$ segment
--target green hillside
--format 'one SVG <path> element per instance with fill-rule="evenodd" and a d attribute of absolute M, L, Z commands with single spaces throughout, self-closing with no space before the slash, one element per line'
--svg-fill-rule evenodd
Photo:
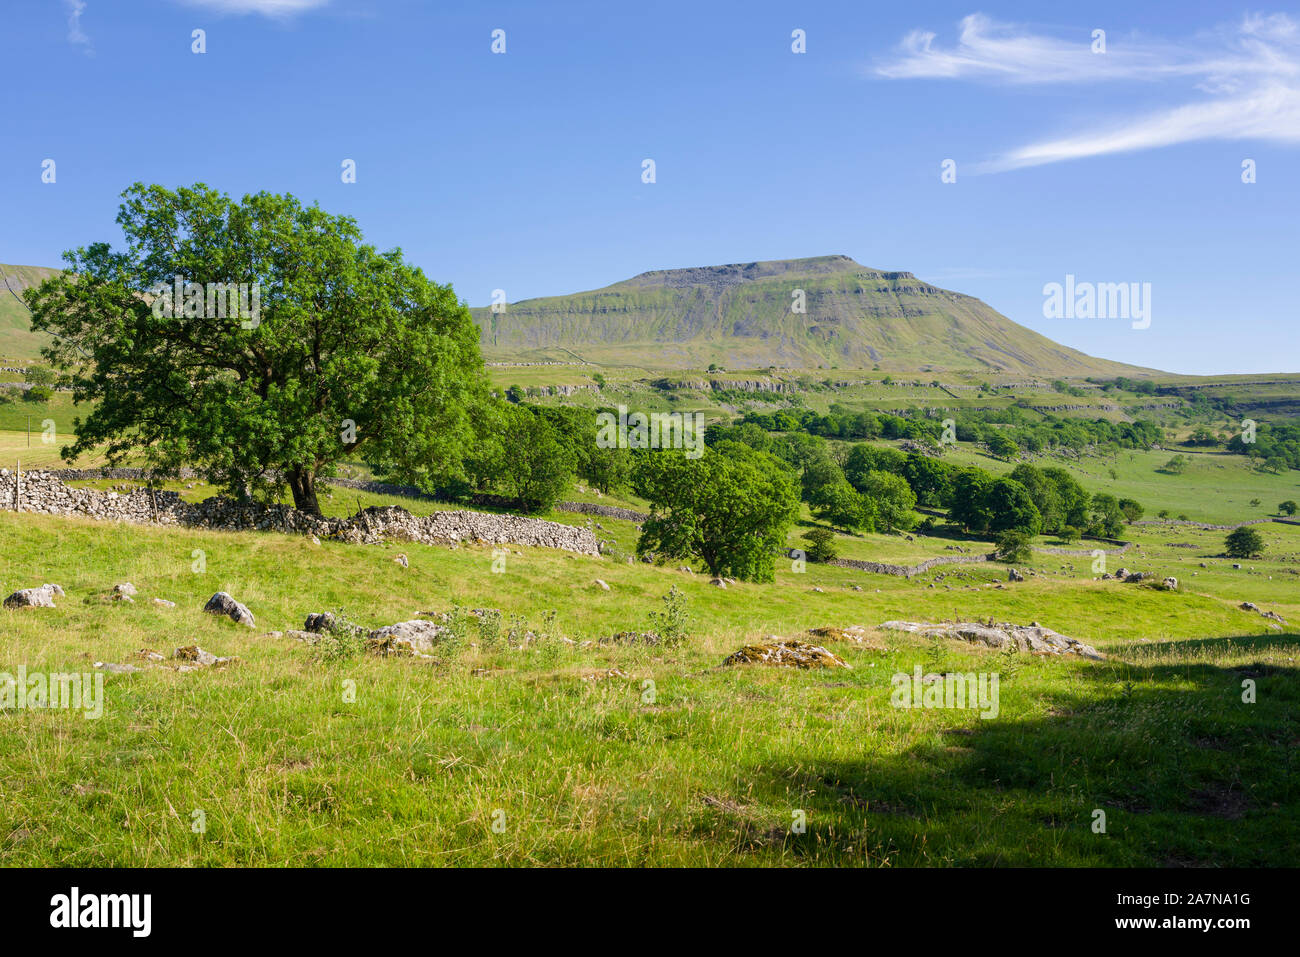
<path fill-rule="evenodd" d="M 24 305 L 15 298 L 28 286 L 36 285 L 59 270 L 45 267 L 6 265 L 0 263 L 0 314 L 0 365 L 6 365 L 38 359 L 40 349 L 49 337 L 31 332 L 29 322 L 30 316 Z M 2 288 L 7 284 L 9 292 Z"/>
<path fill-rule="evenodd" d="M 665 368 L 700 368 L 714 362 L 729 368 L 788 367 L 880 368 L 887 371 L 1051 373 L 1056 375 L 1137 374 L 1150 371 L 1092 357 L 1060 345 L 1004 317 L 978 299 L 931 285 L 906 272 L 886 272 L 865 267 L 844 255 L 656 271 L 589 292 L 527 300 L 507 305 L 499 314 L 486 307 L 473 310 L 488 358 L 504 358 L 570 349 L 588 361 L 603 364 L 650 364 Z M 792 312 L 795 290 L 803 290 L 807 312 Z"/>

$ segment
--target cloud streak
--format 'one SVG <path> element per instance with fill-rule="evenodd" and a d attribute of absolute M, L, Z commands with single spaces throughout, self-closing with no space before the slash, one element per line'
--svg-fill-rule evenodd
<path fill-rule="evenodd" d="M 875 75 L 892 80 L 944 79 L 1026 86 L 1120 84 L 1182 84 L 1184 97 L 1195 91 L 1198 98 L 1167 109 L 1117 118 L 1068 137 L 1040 140 L 1008 151 L 974 167 L 973 172 L 994 172 L 1212 139 L 1300 143 L 1300 27 L 1286 15 L 1248 16 L 1233 28 L 1221 28 L 1182 43 L 1126 40 L 1108 45 L 1106 53 L 1092 53 L 1090 34 L 1072 41 L 1030 32 L 1022 27 L 998 23 L 979 13 L 963 18 L 954 46 L 936 45 L 936 34 L 916 30 L 905 37 L 894 56 L 875 67 Z"/>
<path fill-rule="evenodd" d="M 246 14 L 258 14 L 271 18 L 286 18 L 326 5 L 330 0 L 180 0 L 191 6 L 203 7 L 222 13 L 241 15 Z"/>
<path fill-rule="evenodd" d="M 93 46 L 89 37 L 81 28 L 81 17 L 86 8 L 85 0 L 64 0 L 69 11 L 68 20 L 68 30 L 67 41 L 75 46 L 80 46 L 87 55 L 93 55 Z"/>

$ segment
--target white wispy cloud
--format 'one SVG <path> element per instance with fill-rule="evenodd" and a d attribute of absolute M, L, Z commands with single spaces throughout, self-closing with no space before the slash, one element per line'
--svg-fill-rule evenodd
<path fill-rule="evenodd" d="M 74 45 L 81 46 L 87 55 L 93 55 L 93 46 L 89 37 L 81 28 L 81 16 L 86 8 L 85 0 L 64 0 L 69 12 L 68 19 L 68 42 Z"/>
<path fill-rule="evenodd" d="M 1284 14 L 1247 16 L 1235 26 L 1216 29 L 1181 42 L 1109 37 L 1105 54 L 1092 52 L 1090 30 L 1073 39 L 1047 36 L 1017 25 L 996 22 L 980 13 L 963 18 L 955 46 L 936 45 L 936 34 L 916 30 L 905 37 L 895 55 L 874 68 L 882 78 L 973 80 L 1018 85 L 1158 83 L 1183 85 L 1181 96 L 1197 98 L 1163 110 L 1119 117 L 1068 137 L 1032 142 L 975 166 L 976 172 L 996 172 L 1043 164 L 1210 139 L 1300 142 L 1300 25 Z"/>
<path fill-rule="evenodd" d="M 188 5 L 207 8 L 221 13 L 240 14 L 259 14 L 274 18 L 283 18 L 324 6 L 330 0 L 178 0 Z"/>

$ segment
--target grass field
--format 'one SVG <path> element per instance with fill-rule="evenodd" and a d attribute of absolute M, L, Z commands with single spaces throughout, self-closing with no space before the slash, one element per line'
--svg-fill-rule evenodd
<path fill-rule="evenodd" d="M 490 549 L 470 547 L 313 545 L 300 537 L 133 527 L 0 513 L 5 589 L 55 581 L 68 591 L 55 610 L 0 611 L 0 667 L 86 671 L 94 661 L 131 662 L 143 646 L 164 652 L 192 643 L 242 661 L 222 670 L 107 675 L 103 718 L 52 710 L 0 711 L 5 786 L 0 791 L 0 864 L 448 864 L 1277 865 L 1292 863 L 1298 828 L 1295 757 L 1300 728 L 1297 634 L 1234 607 L 1246 595 L 1292 618 L 1300 612 L 1297 529 L 1267 525 L 1273 559 L 1233 573 L 1224 561 L 1200 570 L 1210 550 L 1175 549 L 1159 528 L 1145 533 L 1153 561 L 1125 563 L 1180 573 L 1179 594 L 1123 585 L 1059 571 L 1046 556 L 1030 581 L 1002 588 L 932 574 L 912 581 L 810 564 L 803 575 L 782 567 L 776 584 L 712 588 L 700 574 L 525 548 L 494 575 Z M 871 631 L 868 643 L 831 645 L 853 668 L 817 671 L 720 664 L 742 643 L 822 625 L 876 625 L 889 618 L 940 619 L 962 617 L 1041 622 L 1105 650 L 1107 662 L 1020 658 Z M 363 658 L 318 662 L 309 647 L 265 632 L 300 627 L 307 612 L 340 609 L 370 627 L 457 605 L 519 616 L 544 637 L 520 651 L 487 634 L 432 661 Z M 1000 716 L 986 721 L 973 711 L 891 708 L 889 677 L 914 669 L 1000 673 Z M 685 593 L 694 636 L 675 649 L 572 644 L 650 625 L 649 616 L 672 585 Z M 221 588 L 241 598 L 259 618 L 254 630 L 200 613 L 204 600 Z M 136 604 L 104 604 L 94 599 L 126 579 L 140 587 Z M 1241 702 L 1244 679 L 1257 682 L 1257 703 Z M 1107 833 L 1092 833 L 1095 810 L 1106 812 Z M 205 572 L 192 571 L 194 548 L 206 553 Z M 392 561 L 398 547 L 411 558 L 405 571 Z M 175 609 L 151 605 L 154 595 L 178 602 Z M 355 682 L 355 701 L 343 701 L 344 682 Z M 790 832 L 799 811 L 807 830 Z"/>

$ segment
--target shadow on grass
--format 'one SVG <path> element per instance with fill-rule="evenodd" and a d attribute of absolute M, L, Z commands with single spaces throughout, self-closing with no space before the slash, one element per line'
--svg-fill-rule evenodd
<path fill-rule="evenodd" d="M 1003 710 L 1033 706 L 1036 717 L 981 720 L 976 711 L 931 711 L 933 731 L 922 731 L 903 752 L 883 755 L 866 740 L 861 760 L 818 760 L 814 744 L 807 754 L 788 754 L 756 764 L 743 786 L 748 804 L 767 810 L 760 827 L 752 815 L 714 809 L 714 838 L 729 833 L 738 853 L 775 861 L 846 865 L 935 866 L 1293 866 L 1300 833 L 1300 758 L 1300 668 L 1248 660 L 1252 649 L 1297 647 L 1300 636 L 1253 636 L 1165 644 L 1166 650 L 1217 651 L 1244 660 L 1235 666 L 1195 662 L 1145 665 L 1116 660 L 1077 672 L 1081 680 L 1053 684 L 1066 690 L 1020 697 L 1014 675 L 1001 685 Z M 807 821 L 805 833 L 790 833 L 790 823 L 801 810 Z M 1104 813 L 1105 833 L 1093 830 Z"/>

